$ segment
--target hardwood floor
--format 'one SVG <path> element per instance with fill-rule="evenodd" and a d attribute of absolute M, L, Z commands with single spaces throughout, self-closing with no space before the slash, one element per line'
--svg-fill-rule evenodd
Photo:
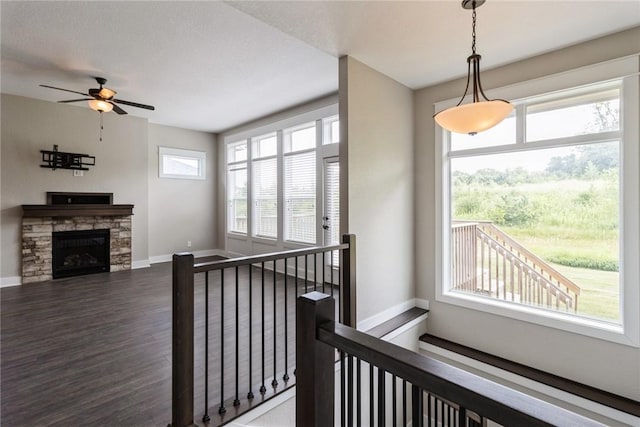
<path fill-rule="evenodd" d="M 0 329 L 1 385 L 0 423 L 4 426 L 60 426 L 83 425 L 108 426 L 167 426 L 171 417 L 171 263 L 163 263 L 147 269 L 90 275 L 1 289 L 1 325 Z M 258 391 L 262 381 L 262 329 L 264 325 L 266 397 L 272 395 L 273 357 L 276 352 L 276 378 L 282 391 L 284 368 L 284 288 L 282 274 L 276 277 L 276 322 L 274 347 L 273 296 L 273 273 L 265 269 L 265 315 L 262 319 L 260 269 L 253 268 L 251 352 L 248 352 L 249 340 L 248 269 L 239 272 L 238 391 L 243 408 L 249 404 L 245 397 L 250 389 L 255 395 L 254 404 L 263 398 Z M 214 424 L 217 417 L 222 382 L 228 420 L 236 411 L 232 404 L 235 394 L 235 281 L 228 270 L 225 275 L 224 332 L 221 328 L 220 273 L 211 273 L 209 288 L 209 413 Z M 195 421 L 200 422 L 204 409 L 204 273 L 196 276 L 195 307 Z M 289 279 L 287 288 L 288 362 L 287 373 L 292 379 L 295 360 L 295 288 Z M 220 335 L 225 337 L 224 357 L 220 351 Z M 224 361 L 224 381 L 220 380 L 221 361 Z M 304 290 L 304 283 L 298 282 L 298 294 Z M 250 356 L 252 364 L 251 376 L 248 368 Z"/>

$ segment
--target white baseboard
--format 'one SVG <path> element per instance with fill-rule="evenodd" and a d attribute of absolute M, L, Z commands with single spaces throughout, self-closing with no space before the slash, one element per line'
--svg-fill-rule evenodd
<path fill-rule="evenodd" d="M 138 260 L 136 261 L 132 261 L 132 265 L 131 268 L 134 269 L 138 269 L 151 267 L 150 266 L 149 260 Z"/>
<path fill-rule="evenodd" d="M 218 255 L 217 256 L 229 257 L 228 253 L 221 249 L 207 249 L 209 250 L 204 250 L 189 252 L 194 255 L 195 258 Z M 148 259 L 150 264 L 154 264 L 166 262 L 171 262 L 172 260 L 173 254 L 166 254 L 164 255 L 152 256 Z"/>
<path fill-rule="evenodd" d="M 632 415 L 598 403 L 546 385 L 530 379 L 493 366 L 425 342 L 420 342 L 419 345 L 420 350 L 436 354 L 492 376 L 520 386 L 566 403 L 582 409 L 611 419 L 629 425 L 640 425 L 640 418 Z M 588 417 L 588 414 L 581 414 Z"/>
<path fill-rule="evenodd" d="M 234 258 L 243 257 L 247 256 L 247 255 L 231 251 L 223 250 L 217 250 L 220 252 L 219 255 L 222 256 L 229 258 Z"/>
<path fill-rule="evenodd" d="M 21 285 L 22 284 L 22 280 L 21 276 L 14 276 L 10 277 L 4 277 L 0 278 L 0 288 L 6 287 L 17 286 Z"/>
<path fill-rule="evenodd" d="M 406 332 L 416 326 L 417 326 L 428 318 L 428 312 L 422 315 L 405 324 L 400 327 L 393 330 L 380 338 L 384 341 L 390 341 Z"/>
<path fill-rule="evenodd" d="M 173 254 L 169 254 L 167 255 L 153 256 L 148 259 L 132 261 L 131 269 L 133 270 L 137 269 L 148 268 L 153 264 L 165 262 L 171 262 Z M 212 249 L 208 250 L 197 251 L 193 252 L 195 258 L 216 255 L 227 257 L 232 257 L 243 256 L 245 255 L 231 253 L 220 249 Z M 0 277 L 0 288 L 7 287 L 22 285 L 22 280 L 21 276 L 15 276 L 11 277 Z"/>
<path fill-rule="evenodd" d="M 357 330 L 366 331 L 398 315 L 416 306 L 416 299 L 411 299 L 391 307 L 385 310 L 370 317 L 357 322 Z"/>
<path fill-rule="evenodd" d="M 305 268 L 304 261 L 299 262 L 297 273 L 295 267 L 295 262 L 290 257 L 287 266 L 287 275 L 292 276 L 297 276 L 299 280 L 305 278 Z M 306 277 L 309 282 L 313 283 L 315 280 L 315 265 L 310 260 L 309 267 L 306 272 Z M 247 255 L 229 251 L 223 251 L 221 249 L 218 255 L 230 258 L 246 257 Z M 324 279 L 321 270 L 318 275 L 317 285 L 321 285 L 323 279 L 328 283 L 330 280 L 330 274 L 325 274 Z M 277 273 L 284 274 L 284 263 L 280 260 L 278 260 L 276 270 Z M 265 263 L 264 267 L 265 271 L 273 271 L 273 263 L 270 261 Z M 338 273 L 334 273 L 334 283 L 337 284 L 336 280 L 339 280 Z M 255 254 L 254 256 L 259 256 L 263 254 Z"/>
<path fill-rule="evenodd" d="M 293 387 L 277 395 L 260 405 L 232 421 L 229 425 L 231 427 L 247 427 L 258 418 L 264 415 L 268 412 L 285 403 L 291 399 L 295 398 L 296 387 Z M 285 419 L 292 418 L 284 416 Z"/>
<path fill-rule="evenodd" d="M 415 306 L 422 309 L 429 310 L 429 300 L 416 298 L 415 300 L 416 304 Z"/>
<path fill-rule="evenodd" d="M 164 255 L 154 256 L 149 257 L 149 262 L 150 264 L 154 264 L 166 262 L 170 262 L 172 259 L 172 254 L 168 255 Z"/>
<path fill-rule="evenodd" d="M 229 256 L 226 251 L 225 251 L 221 249 L 208 249 L 210 250 L 206 250 L 196 251 L 192 252 L 195 258 L 205 257 L 210 256 L 214 256 L 229 257 Z"/>

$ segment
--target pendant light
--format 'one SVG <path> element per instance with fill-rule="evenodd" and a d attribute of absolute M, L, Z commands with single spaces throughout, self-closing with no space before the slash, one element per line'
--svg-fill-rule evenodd
<path fill-rule="evenodd" d="M 467 84 L 463 95 L 457 105 L 435 114 L 434 119 L 441 127 L 452 132 L 474 135 L 495 126 L 507 117 L 513 109 L 513 105 L 507 101 L 499 99 L 489 100 L 483 91 L 480 80 L 480 55 L 476 53 L 476 8 L 484 4 L 486 0 L 462 0 L 463 9 L 472 9 L 472 54 L 467 58 L 468 66 Z M 470 81 L 472 85 L 473 102 L 461 105 L 469 89 Z"/>

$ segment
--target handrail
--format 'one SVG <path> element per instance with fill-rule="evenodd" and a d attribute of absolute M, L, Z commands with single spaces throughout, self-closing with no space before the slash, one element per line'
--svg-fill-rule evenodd
<path fill-rule="evenodd" d="M 430 391 L 467 409 L 503 425 L 550 426 L 577 426 L 588 427 L 603 426 L 603 424 L 498 384 L 444 363 L 371 336 L 330 320 L 319 325 L 317 331 L 317 341 L 327 344 L 369 363 L 383 370 L 406 380 L 426 391 Z"/>
<path fill-rule="evenodd" d="M 496 237 L 503 239 L 505 243 L 507 243 L 529 259 L 536 265 L 540 266 L 540 269 L 545 271 L 563 285 L 579 296 L 581 288 L 568 278 L 551 266 L 546 262 L 516 241 L 516 240 L 490 222 L 478 221 L 479 229 L 488 228 L 495 233 Z"/>
<path fill-rule="evenodd" d="M 309 288 L 325 290 L 327 284 L 331 294 L 339 293 L 339 320 L 348 325 L 356 325 L 355 303 L 356 299 L 356 239 L 354 235 L 344 234 L 339 245 L 312 247 L 204 263 L 195 264 L 193 254 L 187 253 L 173 254 L 172 304 L 172 427 L 194 427 L 194 352 L 205 353 L 198 366 L 204 368 L 204 413 L 201 420 L 208 425 L 221 425 L 293 385 L 295 380 L 289 376 L 297 367 L 290 362 L 291 334 L 295 329 L 288 320 L 295 312 L 288 295 L 295 297 Z M 204 305 L 203 311 L 198 311 L 198 326 L 203 329 L 202 339 L 194 340 L 195 320 L 195 306 Z M 213 375 L 217 376 L 217 394 L 209 395 L 209 384 Z M 210 363 L 209 348 L 216 349 L 220 355 L 215 362 Z M 218 403 L 217 416 L 210 417 L 210 410 Z M 338 264 L 334 265 L 335 250 L 341 256 Z M 208 333 L 212 326 L 219 330 L 217 336 Z M 247 319 L 240 315 L 244 312 L 248 314 Z M 264 328 L 269 322 L 271 331 Z"/>
<path fill-rule="evenodd" d="M 496 245 L 512 256 L 518 261 L 520 265 L 526 269 L 528 273 L 533 275 L 539 280 L 541 280 L 552 287 L 555 291 L 561 293 L 567 300 L 573 301 L 573 298 L 566 292 L 560 288 L 554 283 L 532 267 L 518 257 L 512 254 L 512 252 L 501 243 L 492 236 L 488 234 L 481 229 L 477 229 L 479 232 Z"/>
<path fill-rule="evenodd" d="M 244 265 L 256 264 L 265 262 L 300 256 L 310 255 L 349 248 L 349 243 L 327 246 L 317 246 L 286 251 L 263 254 L 251 256 L 238 257 L 229 259 L 194 264 L 194 272 L 198 273 L 229 268 Z"/>

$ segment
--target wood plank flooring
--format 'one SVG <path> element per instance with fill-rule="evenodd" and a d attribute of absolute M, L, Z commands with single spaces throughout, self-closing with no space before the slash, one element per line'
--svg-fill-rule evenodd
<path fill-rule="evenodd" d="M 171 416 L 171 263 L 163 263 L 145 269 L 83 276 L 1 289 L 0 364 L 1 372 L 0 425 L 13 427 L 90 425 L 99 426 L 167 426 Z M 236 354 L 235 303 L 235 282 L 232 270 L 225 273 L 224 300 L 220 298 L 220 273 L 209 273 L 209 413 L 213 424 L 219 423 L 218 408 L 222 391 L 226 410 L 223 421 L 229 420 L 238 410 L 232 406 L 236 391 L 236 362 L 237 358 L 238 394 L 243 409 L 250 405 L 245 396 L 251 390 L 255 396 L 253 404 L 272 395 L 271 379 L 274 375 L 274 352 L 276 361 L 275 371 L 279 392 L 284 388 L 282 377 L 286 371 L 292 379 L 295 360 L 295 295 L 304 292 L 304 281 L 298 281 L 297 287 L 289 277 L 285 306 L 284 276 L 277 274 L 275 278 L 275 330 L 273 321 L 274 279 L 272 271 L 265 270 L 264 319 L 262 305 L 261 269 L 252 268 L 253 287 L 248 285 L 248 269 L 240 269 L 238 291 L 238 350 Z M 196 276 L 195 383 L 195 421 L 199 423 L 205 410 L 204 393 L 204 273 Z M 267 391 L 263 397 L 258 391 L 264 375 Z M 262 327 L 264 326 L 264 374 L 262 368 Z M 287 339 L 285 344 L 284 310 L 287 306 Z M 224 336 L 224 354 L 220 350 L 220 336 Z M 284 351 L 288 354 L 288 365 L 285 371 Z M 249 288 L 252 294 L 251 308 L 248 302 Z M 221 310 L 224 303 L 224 330 Z M 252 326 L 249 334 L 249 312 Z"/>

